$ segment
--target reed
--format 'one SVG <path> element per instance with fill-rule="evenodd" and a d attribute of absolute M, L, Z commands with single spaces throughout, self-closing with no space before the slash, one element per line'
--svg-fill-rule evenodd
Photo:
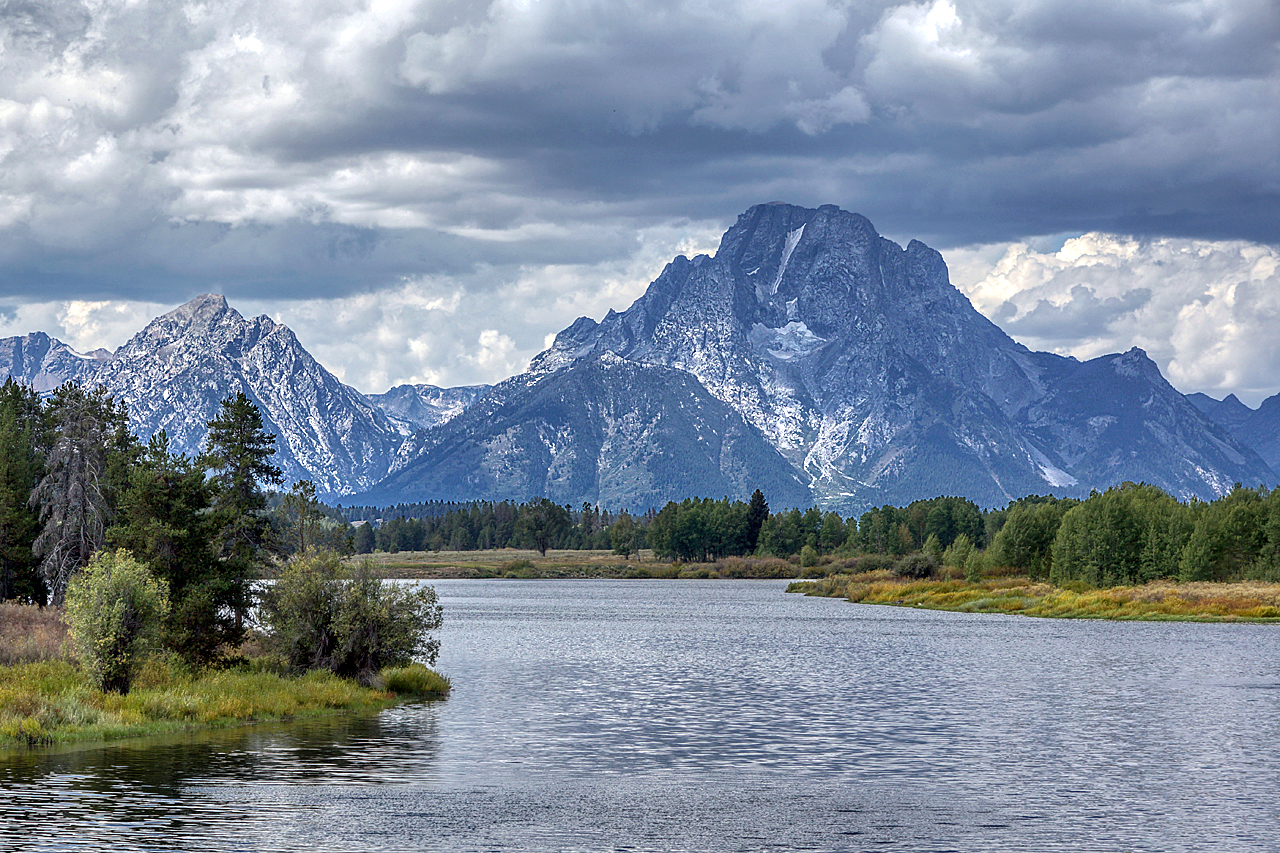
<path fill-rule="evenodd" d="M 1141 620 L 1220 621 L 1280 622 L 1280 584 L 1254 582 L 1177 584 L 1163 580 L 1142 586 L 1099 589 L 1056 587 L 1024 577 L 996 577 L 971 583 L 953 580 L 913 581 L 864 575 L 836 575 L 817 581 L 791 583 L 787 591 L 822 596 L 843 597 L 855 602 L 966 612 L 1006 613 L 1053 618 L 1087 618 Z"/>
<path fill-rule="evenodd" d="M 65 659 L 69 656 L 67 628 L 61 617 L 61 608 L 0 602 L 0 665 L 9 665 Z"/>
<path fill-rule="evenodd" d="M 0 746 L 38 745 L 89 740 L 104 740 L 198 728 L 217 728 L 262 721 L 292 719 L 337 712 L 376 710 L 392 704 L 398 698 L 392 691 L 362 687 L 357 683 L 318 670 L 295 678 L 250 665 L 238 668 L 191 673 L 175 660 L 154 656 L 143 665 L 129 694 L 104 693 L 93 688 L 89 678 L 67 660 L 32 662 L 0 667 Z M 434 699 L 447 693 L 447 678 L 419 665 L 423 673 L 413 672 L 414 683 L 435 688 L 420 693 Z"/>

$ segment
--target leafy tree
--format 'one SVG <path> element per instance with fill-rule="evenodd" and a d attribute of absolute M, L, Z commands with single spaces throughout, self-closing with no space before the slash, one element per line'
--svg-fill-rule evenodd
<path fill-rule="evenodd" d="M 1054 499 L 1041 502 L 1012 504 L 1005 513 L 1004 524 L 995 535 L 990 550 L 993 563 L 1026 571 L 1034 579 L 1048 578 L 1052 557 L 1052 550 L 1063 516 L 1078 501 Z"/>
<path fill-rule="evenodd" d="M 569 513 L 566 509 L 545 498 L 539 498 L 530 502 L 522 508 L 516 528 L 518 535 L 544 556 L 549 548 L 564 535 L 570 525 Z"/>
<path fill-rule="evenodd" d="M 1051 581 L 1055 583 L 1078 580 L 1098 587 L 1141 583 L 1155 578 L 1156 565 L 1150 561 L 1156 550 L 1153 545 L 1169 528 L 1163 523 L 1183 509 L 1172 498 L 1156 487 L 1145 484 L 1124 483 L 1103 493 L 1094 492 L 1086 501 L 1070 509 L 1063 515 L 1052 549 Z"/>
<path fill-rule="evenodd" d="M 298 670 L 324 669 L 368 683 L 384 666 L 405 666 L 416 657 L 435 663 L 440 642 L 430 635 L 442 625 L 442 610 L 432 587 L 413 588 L 386 583 L 374 576 L 372 564 L 364 563 L 353 573 L 345 568 L 336 552 L 310 552 L 291 560 L 278 580 L 262 595 L 261 615 L 268 630 L 268 644 Z"/>
<path fill-rule="evenodd" d="M 1265 495 L 1260 490 L 1244 488 L 1238 484 L 1229 495 L 1199 508 L 1194 525 L 1183 550 L 1178 568 L 1182 581 L 1223 581 L 1243 579 L 1259 562 L 1268 546 L 1267 528 L 1268 509 Z"/>
<path fill-rule="evenodd" d="M 629 558 L 632 553 L 638 553 L 640 549 L 640 537 L 641 529 L 629 513 L 623 511 L 609 530 L 614 553 Z"/>
<path fill-rule="evenodd" d="M 156 645 L 168 604 L 166 585 L 126 551 L 97 552 L 85 570 L 72 579 L 66 593 L 66 619 L 81 662 L 100 690 L 124 694 L 128 692 L 144 655 Z"/>
<path fill-rule="evenodd" d="M 90 393 L 79 382 L 69 382 L 56 390 L 48 406 L 55 432 L 45 461 L 45 474 L 31 496 L 32 503 L 39 506 L 43 528 L 34 543 L 33 551 L 41 560 L 41 570 L 53 604 L 62 604 L 70 577 L 88 563 L 93 553 L 103 547 L 110 511 L 108 473 L 109 451 L 122 443 L 120 433 L 127 435 L 127 414 L 100 387 Z"/>

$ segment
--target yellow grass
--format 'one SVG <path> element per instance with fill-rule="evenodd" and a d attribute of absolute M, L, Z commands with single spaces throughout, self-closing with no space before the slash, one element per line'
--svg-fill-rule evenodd
<path fill-rule="evenodd" d="M 857 602 L 967 612 L 999 612 L 1042 617 L 1147 620 L 1240 621 L 1271 622 L 1280 620 L 1280 584 L 1254 582 L 1177 584 L 1162 580 L 1142 586 L 1073 591 L 1018 577 L 988 579 L 975 583 L 954 580 L 942 581 L 912 581 L 891 579 L 880 573 L 835 576 L 815 582 L 794 582 L 788 591 L 842 597 Z"/>

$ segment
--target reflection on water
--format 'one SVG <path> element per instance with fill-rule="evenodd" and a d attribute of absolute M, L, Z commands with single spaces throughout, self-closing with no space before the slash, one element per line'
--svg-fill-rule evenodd
<path fill-rule="evenodd" d="M 1273 626 L 1074 622 L 922 612 L 784 595 L 776 582 L 454 581 L 436 583 L 447 617 L 440 664 L 456 685 L 448 702 L 403 705 L 376 716 L 333 718 L 87 748 L 29 752 L 0 758 L 0 849 L 253 850 L 333 849 L 552 850 L 1272 850 L 1280 799 L 1278 635 Z"/>

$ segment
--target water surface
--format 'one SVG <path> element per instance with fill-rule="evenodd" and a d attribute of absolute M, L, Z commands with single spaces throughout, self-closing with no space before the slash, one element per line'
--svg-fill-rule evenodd
<path fill-rule="evenodd" d="M 780 581 L 505 581 L 436 581 L 447 614 L 439 666 L 455 683 L 446 702 L 403 705 L 381 713 L 90 747 L 32 752 L 0 759 L 0 848 L 42 850 L 615 850 L 662 851 L 849 850 L 956 851 L 1276 850 L 1280 820 L 1280 634 L 1270 625 L 1058 621 L 920 611 L 783 595 Z"/>

